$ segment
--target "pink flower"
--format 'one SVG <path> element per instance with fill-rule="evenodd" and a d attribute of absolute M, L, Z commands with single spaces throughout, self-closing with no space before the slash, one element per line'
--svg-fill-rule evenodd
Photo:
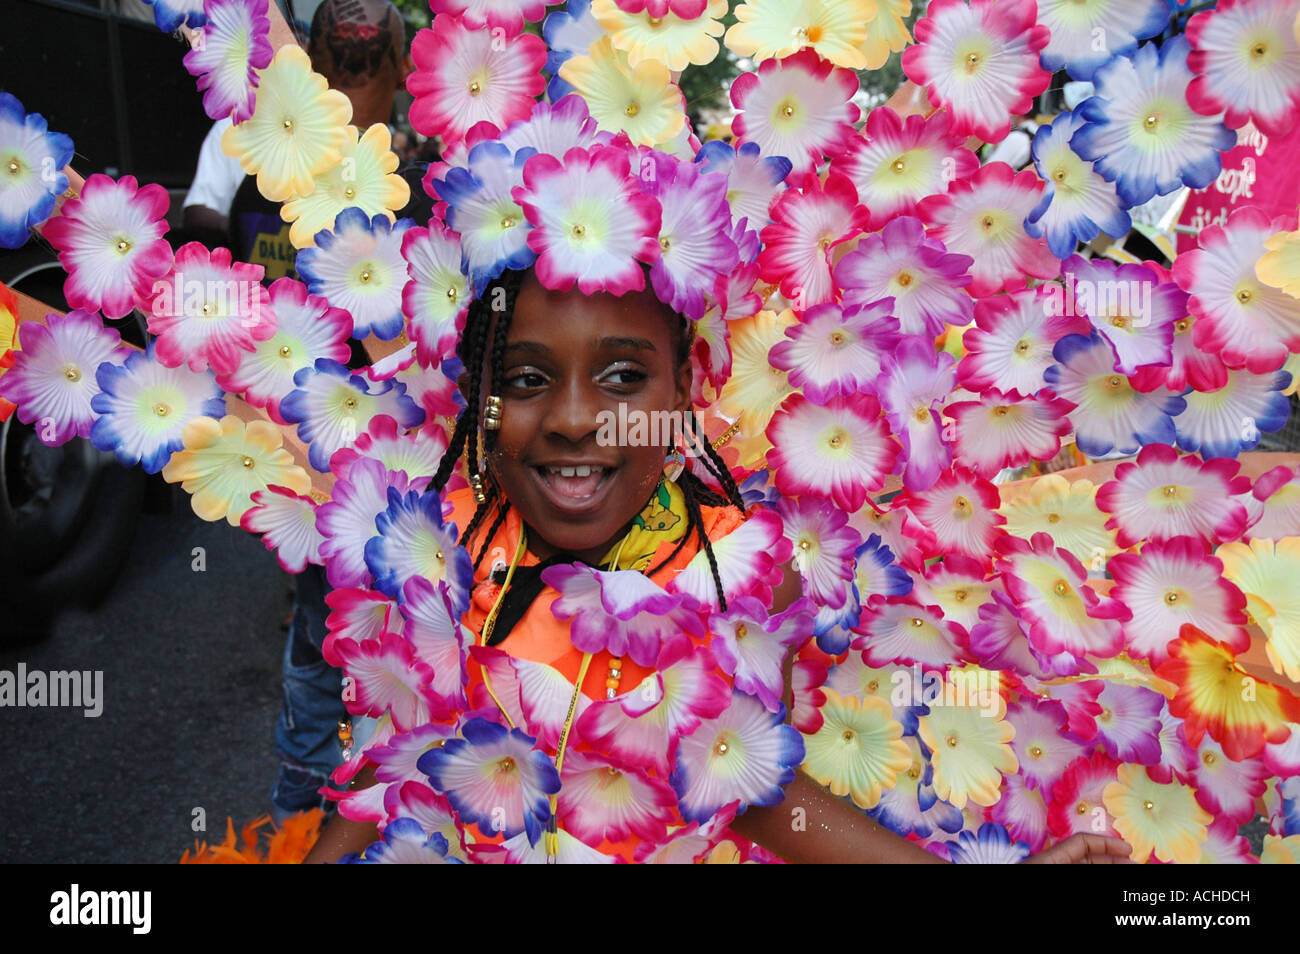
<path fill-rule="evenodd" d="M 770 283 L 779 283 L 781 293 L 793 303 L 797 312 L 834 299 L 834 285 L 831 275 L 830 250 L 864 231 L 867 216 L 850 181 L 833 170 L 822 184 L 814 177 L 805 177 L 802 190 L 790 189 L 781 194 L 771 209 L 772 223 L 761 231 L 763 248 L 758 257 L 759 277 Z"/>
<path fill-rule="evenodd" d="M 574 752 L 566 754 L 561 775 L 561 786 L 557 811 L 568 831 L 589 845 L 598 845 L 603 841 L 618 842 L 632 835 L 652 841 L 661 840 L 667 834 L 667 824 L 675 817 L 677 800 L 671 788 L 664 782 L 644 772 L 595 753 Z"/>
<path fill-rule="evenodd" d="M 819 404 L 871 388 L 879 374 L 881 358 L 896 342 L 898 325 L 887 300 L 866 306 L 856 306 L 846 309 L 832 302 L 814 306 L 802 315 L 799 324 L 785 330 L 788 340 L 777 343 L 770 352 L 769 359 L 773 367 L 788 371 L 790 385 L 801 389 L 810 401 Z"/>
<path fill-rule="evenodd" d="M 1192 331 L 1196 320 L 1190 316 L 1186 315 L 1175 321 L 1170 363 L 1167 367 L 1156 365 L 1141 367 L 1131 379 L 1133 387 L 1139 391 L 1148 392 L 1164 388 L 1180 394 L 1189 387 L 1199 391 L 1215 391 L 1225 386 L 1228 379 L 1228 369 L 1219 355 L 1201 350 L 1195 343 L 1195 337 Z"/>
<path fill-rule="evenodd" d="M 1065 731 L 1067 719 L 1063 707 L 1057 702 L 1050 700 L 1032 700 L 1025 704 L 1014 704 L 1008 707 L 1007 718 L 1017 731 L 1011 745 L 1017 756 L 1026 785 L 1050 796 L 1054 784 L 1074 761 L 1086 752 L 1085 745 Z"/>
<path fill-rule="evenodd" d="M 1197 802 L 1217 818 L 1227 818 L 1239 827 L 1251 821 L 1255 814 L 1256 800 L 1264 793 L 1266 781 L 1270 774 L 1261 758 L 1232 759 L 1227 756 L 1221 746 L 1206 733 L 1196 750 L 1192 780 Z"/>
<path fill-rule="evenodd" d="M 805 601 L 798 601 L 784 612 L 770 617 L 760 602 L 750 597 L 741 597 L 728 605 L 727 612 L 712 614 L 707 627 L 715 637 L 711 645 L 722 672 L 732 676 L 736 688 L 757 697 L 770 712 L 780 710 L 783 684 L 782 668 L 789 651 L 807 640 L 810 627 L 810 607 Z"/>
<path fill-rule="evenodd" d="M 953 135 L 963 137 L 971 133 L 988 142 L 998 142 L 1008 134 L 1011 117 L 1029 112 L 1033 98 L 1046 89 L 1052 76 L 1040 67 L 1038 53 L 1049 43 L 1049 28 L 1037 23 L 1037 7 L 1034 0 L 931 0 L 926 16 L 915 24 L 916 44 L 905 49 L 901 63 L 909 79 L 926 87 L 932 106 L 947 108 L 953 115 Z"/>
<path fill-rule="evenodd" d="M 454 356 L 456 342 L 464 328 L 471 291 L 468 280 L 461 270 L 462 251 L 459 236 L 434 220 L 428 228 L 411 228 L 402 238 L 401 256 L 406 260 L 409 279 L 402 292 L 402 309 L 407 318 L 408 335 L 416 343 L 418 359 L 425 367 Z"/>
<path fill-rule="evenodd" d="M 571 565 L 555 565 L 543 571 L 542 580 L 561 594 L 551 609 L 557 619 L 572 619 L 570 637 L 575 647 L 585 652 L 596 653 L 608 650 L 615 657 L 627 655 L 640 666 L 654 666 L 664 640 L 683 631 L 698 636 L 704 634 L 700 618 L 679 594 L 670 594 L 638 571 L 601 571 L 577 562 Z"/>
<path fill-rule="evenodd" d="M 852 644 L 853 650 L 863 650 L 866 664 L 879 669 L 896 664 L 919 665 L 928 670 L 941 671 L 964 660 L 967 654 L 961 645 L 961 634 L 956 625 L 946 620 L 938 606 L 923 606 L 910 597 L 890 597 L 874 606 L 852 631 L 861 635 Z"/>
<path fill-rule="evenodd" d="M 953 182 L 946 194 L 932 195 L 918 203 L 918 215 L 927 222 L 931 236 L 941 241 L 949 252 L 972 256 L 970 293 L 979 299 L 1004 290 L 1013 291 L 1025 287 L 1028 278 L 1051 279 L 1060 272 L 1060 263 L 1048 247 L 1044 238 L 1033 238 L 1024 229 L 1023 222 L 1039 202 L 1043 185 L 1031 168 L 1015 172 L 1006 163 L 994 162 L 982 167 L 970 178 Z"/>
<path fill-rule="evenodd" d="M 242 359 L 241 352 L 255 352 L 256 343 L 274 336 L 278 319 L 269 304 L 269 293 L 260 283 L 264 270 L 262 266 L 233 261 L 230 252 L 222 247 L 210 251 L 199 242 L 191 242 L 177 250 L 172 271 L 164 278 L 154 282 L 147 306 L 149 332 L 157 335 L 156 353 L 160 362 L 172 368 L 185 364 L 193 371 L 202 371 L 210 367 L 220 376 L 235 373 Z"/>
<path fill-rule="evenodd" d="M 967 330 L 963 337 L 963 345 L 967 353 L 958 366 L 958 381 L 964 387 L 977 392 L 993 387 L 1009 395 L 1012 391 L 1028 397 L 1045 386 L 1044 372 L 1055 363 L 1053 352 L 1057 342 L 1069 334 L 1087 334 L 1088 324 L 1085 318 L 1060 313 L 1049 308 L 1049 300 L 1040 289 L 981 299 L 975 307 L 976 327 Z"/>
<path fill-rule="evenodd" d="M 1118 761 L 1148 765 L 1158 764 L 1161 759 L 1161 748 L 1158 737 L 1161 726 L 1160 713 L 1165 699 L 1158 693 L 1146 688 L 1107 681 L 1095 701 L 1103 708 L 1097 719 L 1097 738 L 1107 753 Z"/>
<path fill-rule="evenodd" d="M 701 16 L 707 6 L 707 0 L 616 0 L 616 5 L 625 12 L 634 14 L 644 12 L 651 18 L 662 18 L 670 12 L 683 20 L 692 20 Z"/>
<path fill-rule="evenodd" d="M 254 505 L 241 516 L 240 525 L 245 531 L 264 534 L 266 549 L 276 551 L 279 564 L 288 573 L 302 573 L 308 563 L 320 565 L 323 561 L 319 554 L 319 546 L 324 539 L 316 528 L 315 510 L 317 505 L 310 496 L 295 493 L 291 489 L 270 484 L 266 490 L 255 491 L 251 496 Z"/>
<path fill-rule="evenodd" d="M 546 84 L 540 72 L 547 56 L 543 39 L 527 33 L 510 36 L 502 29 L 470 29 L 457 18 L 445 13 L 436 15 L 432 27 L 420 30 L 411 44 L 411 56 L 416 68 L 407 78 L 407 89 L 415 99 L 408 114 L 413 127 L 424 136 L 439 136 L 447 147 L 463 138 L 474 124 L 487 120 L 500 129 L 515 120 L 526 118 Z"/>
<path fill-rule="evenodd" d="M 1043 678 L 1047 676 L 1028 647 L 1026 632 L 1015 604 L 1003 590 L 995 589 L 991 594 L 992 600 L 979 608 L 980 622 L 970 627 L 969 647 L 980 665 L 990 670 L 1007 670 Z"/>
<path fill-rule="evenodd" d="M 429 687 L 434 674 L 428 665 L 415 659 L 410 644 L 397 634 L 385 633 L 380 638 L 359 643 L 345 638 L 336 639 L 332 645 L 333 652 L 352 681 L 356 699 L 346 700 L 348 711 L 357 715 L 367 714 L 377 717 L 389 712 L 398 731 L 408 731 L 431 721 L 446 721 L 451 714 L 444 701 Z"/>
<path fill-rule="evenodd" d="M 1067 768 L 1051 791 L 1052 802 L 1048 807 L 1048 824 L 1053 837 L 1062 840 L 1077 832 L 1115 836 L 1110 817 L 1103 804 L 1102 793 L 1106 786 L 1117 779 L 1118 763 L 1102 751 L 1093 751 L 1091 756 L 1081 755 Z"/>
<path fill-rule="evenodd" d="M 854 552 L 861 542 L 861 537 L 855 529 L 847 525 L 847 515 L 824 498 L 808 495 L 798 500 L 783 498 L 778 504 L 786 538 L 791 543 L 795 567 L 803 580 L 803 592 L 818 605 L 839 609 L 845 602 L 845 583 L 853 578 Z"/>
<path fill-rule="evenodd" d="M 1081 668 L 1082 657 L 1089 654 L 1103 658 L 1117 655 L 1123 647 L 1123 630 L 1118 620 L 1129 617 L 1127 609 L 1116 600 L 1103 600 L 1084 583 L 1087 575 L 1081 563 L 1067 551 L 1056 547 L 1048 533 L 1037 533 L 1031 542 L 1005 535 L 998 543 L 999 566 L 1006 588 L 1026 623 L 1031 647 L 1051 658 L 1052 669 L 1060 675 L 1072 675 Z"/>
<path fill-rule="evenodd" d="M 768 464 L 773 468 L 778 492 L 791 495 L 829 493 L 836 506 L 853 512 L 862 507 L 869 492 L 883 486 L 884 477 L 892 471 L 899 451 L 880 416 L 880 405 L 873 395 L 860 393 L 847 397 L 836 398 L 823 406 L 814 405 L 802 395 L 795 394 L 786 398 L 768 426 L 767 435 L 773 446 L 767 455 Z"/>
<path fill-rule="evenodd" d="M 817 55 L 811 48 L 781 59 L 767 59 L 754 71 L 741 73 L 732 83 L 730 93 L 732 104 L 739 113 L 732 121 L 732 129 L 739 143 L 756 142 L 764 156 L 784 156 L 791 160 L 796 171 L 813 171 L 823 160 L 823 156 L 842 152 L 853 133 L 853 124 L 859 119 L 859 109 L 851 100 L 860 87 L 857 75 L 851 70 L 835 66 Z"/>
<path fill-rule="evenodd" d="M 430 0 L 430 8 L 435 15 L 446 14 L 472 29 L 495 28 L 508 36 L 516 36 L 527 21 L 536 23 L 543 19 L 546 5 L 554 5 L 555 0 L 502 0 Z"/>
<path fill-rule="evenodd" d="M 1256 478 L 1251 494 L 1261 504 L 1261 513 L 1249 528 L 1246 539 L 1256 538 L 1279 539 L 1290 536 L 1300 536 L 1300 482 L 1294 469 L 1285 465 L 1279 465 Z"/>
<path fill-rule="evenodd" d="M 637 180 L 630 176 L 628 152 L 612 145 L 569 149 L 562 161 L 543 152 L 530 157 L 523 167 L 524 185 L 511 191 L 534 229 L 528 233 L 528 246 L 537 254 L 536 273 L 544 287 L 563 291 L 576 284 L 586 296 L 601 289 L 617 296 L 645 287 L 641 263 L 653 264 L 662 252 L 657 239 L 661 226 L 661 209 L 657 200 L 640 190 Z"/>
<path fill-rule="evenodd" d="M 712 549 L 727 601 L 746 595 L 755 597 L 765 604 L 770 603 L 773 589 L 783 578 L 782 564 L 790 559 L 792 544 L 784 536 L 780 516 L 772 509 L 760 507 L 753 511 L 741 525 L 720 540 L 713 541 Z M 716 587 L 706 552 L 699 552 L 669 584 L 668 591 L 685 595 L 701 606 L 717 609 Z"/>
<path fill-rule="evenodd" d="M 1238 475 L 1239 465 L 1235 460 L 1220 459 L 1204 462 L 1193 456 L 1179 454 L 1174 448 L 1161 443 L 1143 447 L 1135 462 L 1125 462 L 1116 467 L 1113 478 L 1097 491 L 1097 507 L 1111 515 L 1105 527 L 1116 530 L 1119 547 L 1128 548 L 1146 541 L 1166 541 L 1177 536 L 1194 535 L 1216 544 L 1238 539 L 1246 529 L 1246 508 L 1233 496 L 1249 492 L 1250 481 Z"/>
<path fill-rule="evenodd" d="M 1282 136 L 1291 130 L 1300 102 L 1300 49 L 1293 31 L 1295 8 L 1285 0 L 1222 0 L 1214 8 L 1191 17 L 1185 30 L 1192 47 L 1187 66 L 1196 75 L 1187 88 L 1187 102 L 1200 114 L 1214 116 L 1224 112 L 1224 123 L 1233 130 L 1251 121 L 1268 136 Z"/>
<path fill-rule="evenodd" d="M 1087 259 L 1075 254 L 1061 264 L 1067 283 L 1065 294 L 1078 313 L 1085 314 L 1097 330 L 1109 343 L 1116 356 L 1115 370 L 1130 376 L 1141 366 L 1165 366 L 1169 364 L 1175 322 L 1187 315 L 1187 295 L 1169 280 L 1169 273 L 1155 262 L 1118 265 L 1101 258 Z"/>
<path fill-rule="evenodd" d="M 866 229 L 875 232 L 897 217 L 913 215 L 918 203 L 927 196 L 945 192 L 952 181 L 969 178 L 980 166 L 974 152 L 962 146 L 963 138 L 952 134 L 950 113 L 941 110 L 926 118 L 916 113 L 903 118 L 886 105 L 869 111 L 863 133 L 850 136 L 842 151 L 834 156 L 834 169 L 850 177 L 869 216 Z"/>
<path fill-rule="evenodd" d="M 466 662 L 467 643 L 471 640 L 460 623 L 461 610 L 454 602 L 452 589 L 445 580 L 434 581 L 418 576 L 407 580 L 403 587 L 401 607 L 402 633 L 413 649 L 416 658 L 430 667 L 433 673 L 429 687 L 452 706 L 465 705 Z"/>
<path fill-rule="evenodd" d="M 967 255 L 949 254 L 941 241 L 928 238 L 920 221 L 910 216 L 901 216 L 891 220 L 879 235 L 869 235 L 862 239 L 854 250 L 843 257 L 834 268 L 835 282 L 842 288 L 845 305 L 892 300 L 892 313 L 898 320 L 900 330 L 906 334 L 920 334 L 936 337 L 949 325 L 961 327 L 970 323 L 974 304 L 965 290 L 972 282 L 969 270 L 973 260 Z"/>
<path fill-rule="evenodd" d="M 136 178 L 126 175 L 116 182 L 106 175 L 94 174 L 86 180 L 80 196 L 64 203 L 60 213 L 43 226 L 43 234 L 59 252 L 59 260 L 69 275 L 63 290 L 71 308 L 102 312 L 108 318 L 123 318 L 135 308 L 137 299 L 147 299 L 156 281 L 166 275 L 172 263 L 171 248 L 163 235 L 169 229 L 165 218 L 169 202 L 165 189 L 153 183 L 138 189 Z"/>
<path fill-rule="evenodd" d="M 1055 396 L 1046 388 L 1033 397 L 1022 398 L 1014 392 L 1008 395 L 993 387 L 981 392 L 978 400 L 957 402 L 947 406 L 943 412 L 955 421 L 955 459 L 984 478 L 991 479 L 1005 467 L 1021 467 L 1031 460 L 1048 461 L 1060 451 L 1061 439 L 1072 430 L 1068 414 L 1073 404 Z"/>
<path fill-rule="evenodd" d="M 1177 536 L 1165 541 L 1147 540 L 1139 553 L 1121 553 L 1111 558 L 1106 569 L 1117 582 L 1110 595 L 1128 606 L 1134 617 L 1125 626 L 1127 637 L 1126 652 L 1147 659 L 1156 667 L 1168 659 L 1167 643 L 1178 638 L 1183 623 L 1190 623 L 1240 653 L 1249 648 L 1249 637 L 1244 628 L 1246 599 L 1239 589 L 1223 576 L 1223 562 L 1210 554 L 1208 543 L 1197 537 Z"/>
<path fill-rule="evenodd" d="M 923 491 L 904 490 L 895 500 L 895 506 L 907 506 L 914 516 L 934 534 L 934 549 L 926 555 L 933 556 L 956 552 L 986 563 L 991 559 L 995 541 L 1001 532 L 999 528 L 1006 520 L 997 512 L 1000 502 L 996 486 L 962 466 L 946 469 L 931 486 Z"/>
<path fill-rule="evenodd" d="M 1271 221 L 1258 207 L 1246 206 L 1232 213 L 1226 226 L 1212 226 L 1202 231 L 1198 238 L 1200 247 L 1180 254 L 1173 265 L 1173 277 L 1190 294 L 1189 309 L 1197 319 L 1191 330 L 1196 348 L 1218 354 L 1229 369 L 1246 368 L 1255 374 L 1279 369 L 1290 352 L 1300 352 L 1300 301 L 1258 280 L 1254 264 L 1266 253 L 1265 240 L 1278 231 L 1289 231 L 1295 220 L 1280 216 Z"/>
<path fill-rule="evenodd" d="M 233 123 L 241 123 L 253 115 L 259 72 L 271 63 L 273 52 L 269 39 L 270 22 L 267 16 L 267 0 L 208 0 L 203 6 L 207 22 L 200 35 L 202 41 L 183 57 L 184 68 L 198 78 L 197 87 L 203 94 L 203 107 L 209 118 L 216 120 L 229 116 Z"/>

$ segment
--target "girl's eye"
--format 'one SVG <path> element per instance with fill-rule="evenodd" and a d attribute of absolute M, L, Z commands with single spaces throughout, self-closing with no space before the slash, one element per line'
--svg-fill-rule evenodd
<path fill-rule="evenodd" d="M 647 376 L 645 372 L 633 366 L 623 365 L 613 367 L 607 370 L 601 379 L 602 383 L 625 387 L 639 383 L 645 380 Z"/>
<path fill-rule="evenodd" d="M 546 384 L 546 378 L 539 372 L 532 369 L 522 369 L 513 373 L 507 372 L 505 383 L 507 387 L 517 390 L 530 390 L 542 387 Z"/>

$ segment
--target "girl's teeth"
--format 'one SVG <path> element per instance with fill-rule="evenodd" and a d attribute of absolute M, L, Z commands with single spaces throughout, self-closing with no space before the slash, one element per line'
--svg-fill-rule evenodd
<path fill-rule="evenodd" d="M 578 466 L 572 467 L 549 468 L 553 472 L 558 472 L 560 476 L 567 477 L 587 477 L 591 475 L 592 469 L 590 466 Z"/>

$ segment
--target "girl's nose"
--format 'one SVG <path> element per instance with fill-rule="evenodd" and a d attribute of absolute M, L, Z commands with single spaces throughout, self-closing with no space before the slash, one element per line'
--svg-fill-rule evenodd
<path fill-rule="evenodd" d="M 558 389 L 548 409 L 544 424 L 546 432 L 562 438 L 571 443 L 580 443 L 596 431 L 599 425 L 597 416 L 601 406 L 595 389 L 589 383 L 575 377 L 562 388 Z"/>

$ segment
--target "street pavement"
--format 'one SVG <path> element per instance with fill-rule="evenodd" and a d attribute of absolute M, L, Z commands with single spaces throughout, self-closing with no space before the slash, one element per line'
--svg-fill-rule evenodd
<path fill-rule="evenodd" d="M 272 731 L 281 703 L 280 666 L 293 583 L 258 537 L 233 526 L 201 522 L 189 509 L 188 496 L 174 487 L 172 513 L 142 515 L 123 572 L 106 601 L 93 611 L 71 610 L 61 616 L 50 639 L 36 645 L 0 652 L 0 670 L 80 670 L 103 670 L 102 715 L 88 719 L 81 708 L 0 708 L 0 862 L 174 863 L 196 839 L 221 841 L 230 815 L 238 826 L 269 811 L 269 791 L 276 768 Z M 202 547 L 204 570 L 195 570 L 195 547 Z"/>

